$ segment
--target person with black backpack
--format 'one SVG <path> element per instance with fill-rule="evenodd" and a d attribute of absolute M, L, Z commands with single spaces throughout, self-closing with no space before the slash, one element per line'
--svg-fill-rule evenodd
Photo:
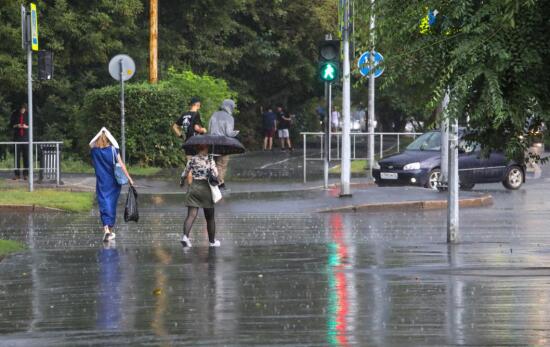
<path fill-rule="evenodd" d="M 201 106 L 201 103 L 199 99 L 195 97 L 192 97 L 189 103 L 190 110 L 182 114 L 172 126 L 172 129 L 177 136 L 181 138 L 185 141 L 191 137 L 200 134 L 204 134 L 208 131 L 203 126 L 199 111 Z"/>

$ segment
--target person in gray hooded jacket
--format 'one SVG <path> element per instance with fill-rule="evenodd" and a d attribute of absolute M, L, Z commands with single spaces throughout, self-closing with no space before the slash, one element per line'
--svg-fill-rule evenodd
<path fill-rule="evenodd" d="M 212 135 L 232 137 L 236 137 L 240 131 L 234 130 L 234 121 L 233 114 L 235 107 L 235 101 L 228 99 L 223 101 L 219 110 L 213 113 L 209 122 L 209 134 Z M 218 178 L 220 183 L 219 187 L 225 190 L 225 176 L 229 159 L 229 156 L 225 155 L 215 157 L 216 166 L 218 170 Z"/>

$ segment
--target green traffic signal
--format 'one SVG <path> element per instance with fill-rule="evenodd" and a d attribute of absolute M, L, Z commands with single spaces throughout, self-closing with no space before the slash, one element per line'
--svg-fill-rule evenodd
<path fill-rule="evenodd" d="M 319 70 L 321 80 L 328 82 L 331 82 L 337 79 L 338 75 L 338 69 L 335 63 L 331 62 L 325 62 L 321 64 L 320 65 L 320 72 Z"/>

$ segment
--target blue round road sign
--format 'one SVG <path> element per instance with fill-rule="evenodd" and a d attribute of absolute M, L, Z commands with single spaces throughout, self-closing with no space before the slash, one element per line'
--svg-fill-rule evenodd
<path fill-rule="evenodd" d="M 370 59 L 371 52 L 364 52 L 360 57 L 358 61 L 358 67 L 360 72 L 362 76 L 368 76 L 370 73 L 369 59 Z M 375 51 L 374 54 L 374 77 L 377 78 L 383 73 L 385 67 L 378 66 L 384 61 L 383 57 L 380 53 Z"/>

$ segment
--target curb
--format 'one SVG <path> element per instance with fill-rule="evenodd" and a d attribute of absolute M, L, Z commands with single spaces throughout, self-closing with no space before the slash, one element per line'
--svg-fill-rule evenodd
<path fill-rule="evenodd" d="M 432 210 L 443 209 L 447 207 L 447 200 L 428 200 L 426 201 L 413 201 L 389 203 L 375 203 L 358 205 L 354 205 L 317 210 L 318 213 L 343 212 L 358 212 L 363 211 L 372 212 L 392 210 Z M 493 199 L 491 195 L 484 195 L 477 198 L 468 198 L 459 200 L 459 207 L 474 207 L 489 206 L 493 204 Z"/>
<path fill-rule="evenodd" d="M 37 205 L 6 205 L 0 204 L 0 211 L 2 212 L 6 211 L 17 212 L 67 212 L 63 210 L 56 208 L 39 206 Z"/>

